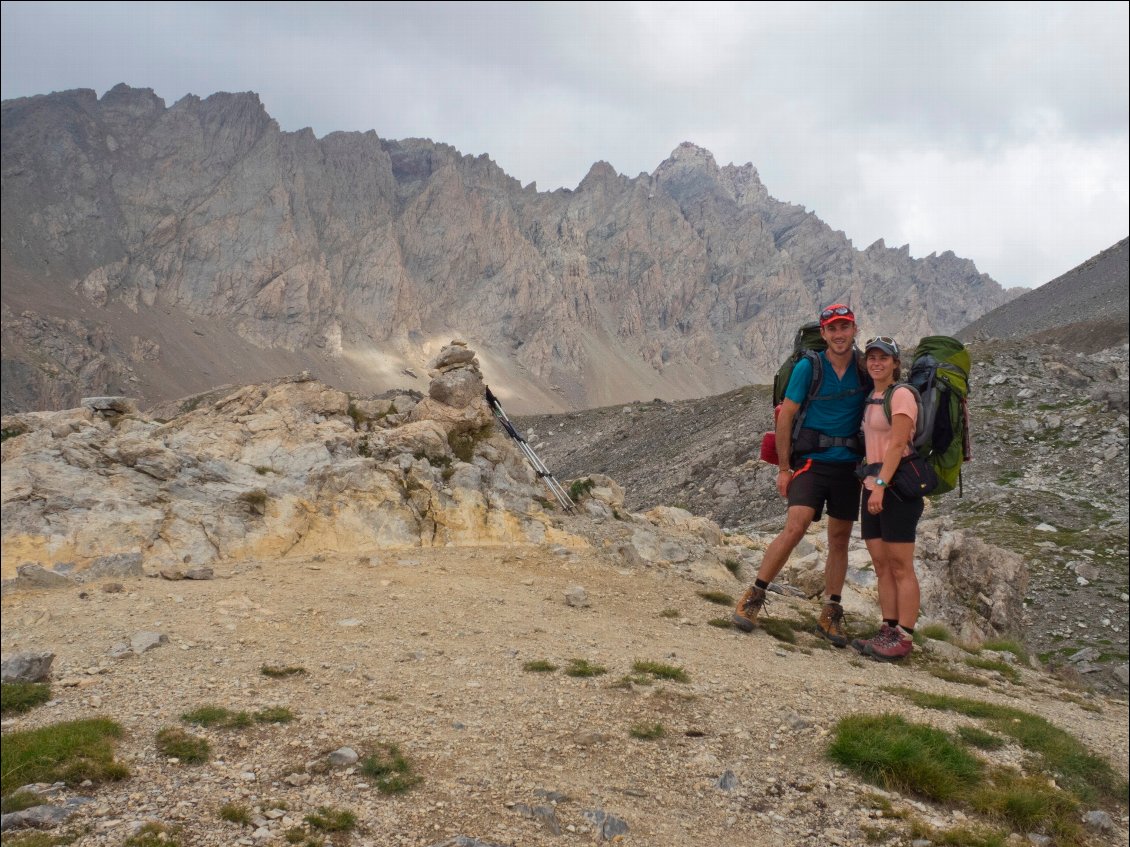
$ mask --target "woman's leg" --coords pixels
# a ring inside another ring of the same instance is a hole
[[[895,586],[896,600],[894,606],[899,625],[905,629],[911,629],[915,627],[920,607],[920,588],[914,569],[915,543],[882,542],[885,548],[885,562]],[[884,607],[884,617],[886,617],[886,607]]]
[[[879,601],[882,619],[886,621],[899,620],[899,604],[898,589],[893,568],[889,560],[888,544],[879,539],[869,539],[865,542],[869,552],[876,575]]]

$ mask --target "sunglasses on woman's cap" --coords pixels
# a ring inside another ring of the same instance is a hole
[[[844,320],[855,323],[854,314],[851,308],[842,304],[834,304],[820,312],[820,323],[822,327],[836,320]]]
[[[864,349],[866,353],[873,349],[879,349],[897,359],[900,355],[899,348],[897,342],[892,338],[884,336],[877,336],[867,341]]]

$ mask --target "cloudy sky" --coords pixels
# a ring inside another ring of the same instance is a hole
[[[176,3],[2,3],[2,97],[6,99],[80,87],[103,93],[119,82],[152,89],[170,105],[186,94],[254,90],[284,130],[374,130],[384,138],[427,137],[473,155],[487,153],[507,174],[541,189],[575,188],[595,161],[605,160],[628,177],[652,171],[684,140],[710,150],[720,165],[753,163],[773,197],[809,208],[861,249],[882,237],[890,247],[908,244],[914,257],[951,249],[1006,286],[1043,284],[1130,234],[1128,3],[1105,3]]]

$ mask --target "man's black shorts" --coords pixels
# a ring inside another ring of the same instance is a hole
[[[872,492],[864,490],[860,518],[862,540],[879,540],[890,543],[915,543],[917,524],[924,510],[924,501],[921,497],[902,499],[893,491],[888,491],[884,496],[882,510],[877,514],[871,514],[867,509],[868,499]]]
[[[834,463],[806,460],[795,470],[787,490],[788,506],[809,506],[815,510],[814,520],[820,520],[825,504],[829,517],[850,521],[855,521],[859,514],[861,484],[855,473],[855,462]]]

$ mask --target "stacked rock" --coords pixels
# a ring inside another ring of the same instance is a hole
[[[434,420],[443,424],[449,433],[466,432],[480,428],[491,422],[492,415],[484,400],[485,386],[477,357],[464,341],[454,340],[439,351],[428,366],[432,377],[427,397],[412,410],[411,420]]]

